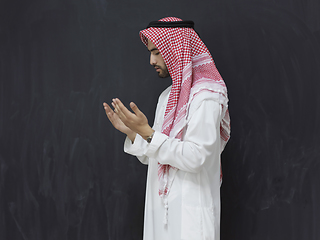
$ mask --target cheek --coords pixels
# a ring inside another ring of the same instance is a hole
[[[161,63],[162,67],[166,68],[166,65],[163,59],[161,59]]]

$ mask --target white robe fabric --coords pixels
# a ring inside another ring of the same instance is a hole
[[[186,126],[182,140],[170,138],[161,132],[162,125],[166,106],[171,88],[171,86],[160,95],[156,111],[155,121],[153,128],[155,132],[151,143],[149,144],[137,134],[133,144],[127,137],[124,146],[124,151],[132,155],[137,156],[141,163],[148,164],[148,169],[145,204],[144,231],[144,240],[220,240],[220,234],[220,125],[222,108],[215,100],[204,100],[201,104],[197,103],[197,97],[191,102],[190,109],[193,105],[198,107],[190,117]],[[158,162],[162,164],[169,164],[179,169],[176,174],[168,197],[168,223],[164,225],[165,208],[158,194],[159,187],[158,174]]]

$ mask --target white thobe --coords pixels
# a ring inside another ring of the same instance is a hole
[[[176,240],[180,239],[189,240],[220,240],[220,131],[221,109],[220,104],[213,100],[206,100],[199,104],[194,105],[199,106],[190,117],[184,131],[183,140],[171,138],[161,132],[164,114],[171,88],[170,86],[160,95],[156,111],[155,120],[153,128],[155,132],[151,143],[147,143],[141,136],[137,135],[133,144],[127,137],[124,146],[125,152],[137,156],[140,161],[144,164],[148,164],[147,183],[146,190],[144,224],[144,240]],[[179,169],[176,174],[168,196],[168,223],[164,224],[165,209],[161,199],[158,194],[159,187],[158,174],[158,162],[162,164],[168,164]],[[196,103],[196,97],[191,104]]]

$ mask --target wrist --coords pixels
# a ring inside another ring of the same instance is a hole
[[[148,128],[144,129],[141,133],[142,134],[140,134],[143,139],[146,140],[148,139],[146,138],[148,138],[155,132],[149,125]]]
[[[133,144],[136,136],[136,133],[132,131],[132,132],[127,134],[127,136],[131,141]]]
[[[154,135],[155,131],[146,139],[147,143],[151,143],[152,140]]]

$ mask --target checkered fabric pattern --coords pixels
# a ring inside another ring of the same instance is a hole
[[[154,43],[162,56],[165,62],[172,80],[172,87],[165,112],[164,121],[162,128],[162,133],[174,138],[182,139],[183,132],[189,104],[192,99],[191,92],[195,95],[205,91],[210,91],[216,94],[218,99],[222,99],[221,103],[224,108],[225,114],[220,126],[220,133],[223,147],[230,137],[230,125],[229,114],[227,108],[227,91],[226,86],[216,67],[209,51],[197,34],[192,28],[176,28],[150,27],[140,31],[140,38],[147,47],[148,39]],[[159,194],[162,198],[168,195],[175,173],[178,170],[169,165],[158,164],[159,188]],[[158,20],[166,22],[183,21],[175,17],[168,17]]]

